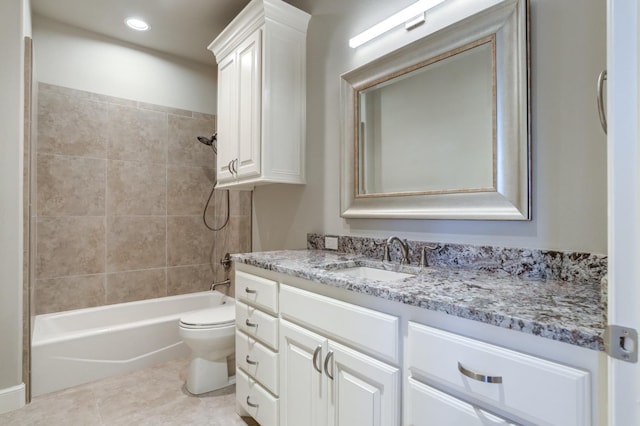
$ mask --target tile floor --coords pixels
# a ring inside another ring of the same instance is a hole
[[[11,425],[82,426],[139,425],[191,425],[234,426],[258,425],[250,419],[243,420],[235,412],[235,385],[223,389],[198,396],[190,395],[184,388],[188,363],[188,359],[180,359],[125,375],[101,380],[33,398],[32,403],[20,409],[0,415],[0,425],[7,426]]]

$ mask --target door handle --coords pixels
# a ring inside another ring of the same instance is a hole
[[[328,366],[333,357],[334,353],[333,351],[329,351],[325,359],[324,366],[325,374],[332,380],[334,379],[333,374],[329,374]]]
[[[597,81],[597,103],[598,111],[600,122],[605,134],[607,134],[607,125],[606,110],[604,104],[603,94],[604,88],[604,83],[607,79],[607,70],[603,70],[599,75]]]
[[[313,356],[312,363],[315,370],[322,374],[322,370],[321,368],[317,366],[317,360],[320,355],[320,359],[321,357],[321,353],[322,345],[318,345],[315,350]]]
[[[458,369],[460,373],[467,377],[481,382],[488,383],[493,383],[498,384],[502,383],[502,376],[490,376],[478,373],[475,372],[466,368],[458,361]]]

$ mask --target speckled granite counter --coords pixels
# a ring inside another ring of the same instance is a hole
[[[428,267],[423,269],[391,263],[387,264],[361,255],[317,250],[295,250],[239,254],[231,256],[234,261],[352,291],[502,327],[559,341],[595,350],[603,350],[604,318],[601,301],[601,288],[598,282],[579,283],[557,280],[518,277],[503,271],[485,271],[446,267]],[[415,276],[390,282],[354,277],[340,271],[345,268],[354,266],[369,266],[416,274]]]

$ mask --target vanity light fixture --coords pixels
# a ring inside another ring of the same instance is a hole
[[[125,22],[127,26],[135,30],[140,31],[145,31],[151,28],[149,27],[151,26],[144,21],[138,18],[137,18],[130,17],[125,19]]]
[[[409,6],[370,28],[350,39],[348,44],[352,48],[356,48],[404,23],[406,30],[410,30],[422,24],[425,20],[425,13],[446,0],[420,0]]]

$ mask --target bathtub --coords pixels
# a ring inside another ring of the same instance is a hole
[[[189,351],[179,337],[178,320],[186,312],[216,306],[225,303],[235,303],[235,300],[216,290],[175,296],[40,315],[36,315],[32,340],[32,395],[36,396],[103,378],[128,372],[189,355]]]

